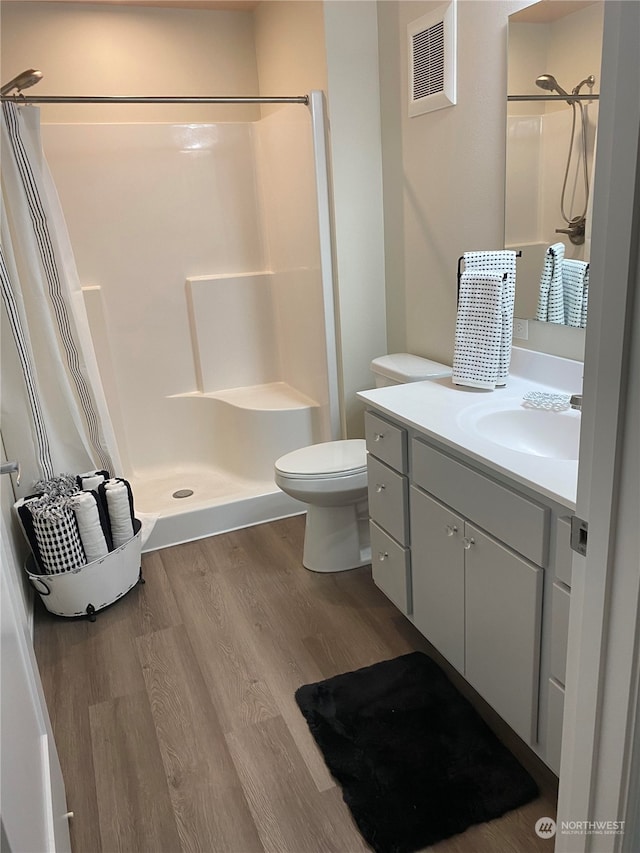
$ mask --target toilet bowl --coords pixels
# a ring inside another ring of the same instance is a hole
[[[308,505],[303,556],[303,566],[317,572],[334,572],[343,571],[370,563],[371,556],[368,519],[366,445],[363,438],[322,443],[299,449],[283,456],[275,462],[275,482],[284,492]]]
[[[304,541],[303,566],[317,572],[338,572],[369,564],[371,555],[368,514],[366,442],[362,438],[321,443],[299,449],[280,457],[275,463],[275,482],[284,492],[308,506]],[[376,388],[451,376],[451,367],[407,353],[396,353],[372,360],[371,369],[375,376]]]

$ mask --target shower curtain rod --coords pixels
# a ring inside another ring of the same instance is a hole
[[[96,104],[144,104],[149,103],[154,104],[302,104],[309,105],[309,95],[289,97],[158,97],[128,96],[26,96],[18,94],[0,96],[2,101],[9,101],[21,104],[58,104],[63,103]]]
[[[571,94],[566,95],[507,95],[507,101],[591,101],[595,101],[599,100],[599,94],[579,94],[575,95]]]

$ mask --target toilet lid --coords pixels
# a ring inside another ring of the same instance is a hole
[[[449,376],[452,374],[452,368],[444,364],[408,353],[396,353],[374,358],[371,363],[371,368],[373,372],[398,382],[403,383],[415,382]]]
[[[285,475],[295,477],[327,477],[354,473],[366,470],[366,443],[364,439],[346,440],[327,442],[309,446],[291,452],[276,460],[275,467],[278,472]]]

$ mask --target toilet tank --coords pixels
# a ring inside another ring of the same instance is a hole
[[[408,353],[396,353],[378,357],[372,360],[370,367],[375,379],[375,387],[383,387],[444,377],[452,375],[452,367]]]

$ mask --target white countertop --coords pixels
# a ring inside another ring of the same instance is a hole
[[[551,458],[510,449],[476,433],[467,425],[474,411],[489,404],[497,410],[519,406],[526,391],[537,390],[558,393],[580,393],[582,386],[582,363],[520,349],[514,347],[510,375],[506,386],[492,391],[454,385],[449,377],[358,392],[358,397],[376,409],[463,455],[522,484],[570,509],[575,510],[578,460]],[[578,418],[578,413],[571,412],[570,416]],[[556,416],[567,417],[565,413]]]

